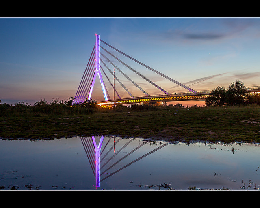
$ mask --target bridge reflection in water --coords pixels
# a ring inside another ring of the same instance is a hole
[[[96,139],[93,135],[92,137],[81,137],[81,141],[84,149],[86,153],[88,159],[92,170],[96,180],[96,185],[95,183],[96,188],[100,187],[100,183],[110,177],[124,169],[139,161],[149,155],[154,153],[164,147],[168,145],[168,143],[160,143],[160,145],[152,150],[138,157],[125,165],[118,164],[125,159],[143,146],[149,144],[149,140],[144,140],[137,146],[133,147],[133,149],[125,155],[117,157],[117,155],[131,143],[135,139],[133,138],[129,139],[120,149],[116,150],[116,144],[123,140],[122,138],[117,138],[114,136],[109,136],[101,152],[102,144],[104,140],[104,136],[101,136],[98,145]],[[116,167],[115,171],[108,173],[107,171],[114,167]],[[112,150],[115,152],[111,155]],[[112,138],[114,140],[110,142]],[[108,159],[107,156],[111,156]],[[102,171],[101,169],[106,169]],[[110,164],[110,166],[107,165]],[[102,167],[101,165],[102,162]]]

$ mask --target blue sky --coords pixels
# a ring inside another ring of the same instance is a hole
[[[256,18],[0,18],[0,99],[4,102],[13,103],[19,101],[25,101],[32,103],[44,98],[50,102],[54,97],[65,100],[75,94],[95,42],[95,33],[100,34],[101,39],[148,65],[182,83],[186,83],[197,91],[210,90],[220,85],[226,87],[232,82],[238,79],[244,82],[247,87],[258,86],[260,78],[260,19]],[[185,91],[172,83],[161,78],[135,63],[128,62],[132,66],[171,93]],[[161,94],[158,90],[146,83],[127,69],[121,68],[133,79],[150,94]],[[97,80],[92,99],[102,100],[102,93]],[[137,96],[142,96],[141,92],[130,83],[125,82],[126,86]],[[195,84],[189,81],[212,76],[214,77]],[[123,97],[127,97],[126,93],[116,84]]]

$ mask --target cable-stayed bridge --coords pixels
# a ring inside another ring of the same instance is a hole
[[[105,101],[107,102],[111,101],[114,103],[136,103],[154,101],[164,101],[191,100],[204,99],[209,95],[200,93],[188,86],[151,67],[131,56],[127,54],[106,42],[100,39],[100,35],[96,35],[96,41],[90,56],[88,63],[84,72],[74,99],[72,104],[78,104],[82,103],[86,100],[91,100],[93,90],[97,75],[98,75]],[[160,83],[167,82],[173,84],[169,88],[171,89],[177,86],[185,90],[187,93],[178,94],[169,92],[169,90],[155,82],[153,79],[148,77],[149,72],[155,77],[160,79]],[[157,95],[151,94],[148,92],[147,88],[157,90]],[[198,82],[203,81],[208,78],[209,79],[214,76],[211,76],[204,79],[193,80]],[[145,74],[136,68],[141,68],[145,69]],[[136,90],[140,92],[142,95],[135,95]],[[134,63],[135,67],[129,66]],[[134,76],[137,79],[130,78]],[[123,96],[127,93],[127,97]],[[127,59],[126,62],[123,58]],[[110,91],[107,89],[110,88]],[[132,89],[135,88],[135,91]]]

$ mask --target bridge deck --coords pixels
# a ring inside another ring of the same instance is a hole
[[[153,96],[149,96],[130,98],[126,98],[115,100],[117,101],[110,100],[111,104],[118,103],[125,104],[129,104],[145,102],[156,101],[168,102],[169,101],[177,101],[196,100],[204,100],[210,95],[207,93],[200,93],[192,94],[186,93],[188,94],[179,94],[171,95]],[[247,94],[253,94],[260,93],[260,91],[258,90],[248,90]],[[105,103],[105,101],[103,101],[99,103]]]
[[[210,95],[208,94],[186,94],[182,95],[178,95],[160,96],[149,96],[143,97],[127,98],[119,99],[115,101],[110,100],[110,102],[124,104],[128,104],[145,102],[156,101],[161,101],[165,102],[170,101],[177,101],[194,100],[204,100]],[[106,101],[104,101],[100,103],[104,103]]]

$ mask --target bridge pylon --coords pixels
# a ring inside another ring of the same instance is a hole
[[[88,63],[79,86],[72,104],[78,104],[83,103],[86,99],[87,97],[87,100],[91,100],[91,98],[95,82],[96,76],[98,75],[102,89],[104,96],[105,101],[109,101],[109,97],[104,83],[100,69],[100,35],[96,34],[95,33],[96,39],[96,41]]]

